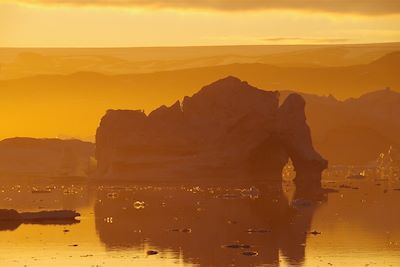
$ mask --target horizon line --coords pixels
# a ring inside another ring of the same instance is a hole
[[[121,49],[144,48],[201,48],[208,47],[206,48],[217,47],[246,47],[281,46],[341,46],[364,45],[381,45],[400,44],[400,40],[398,41],[379,42],[351,43],[334,43],[336,44],[328,43],[307,43],[291,44],[287,43],[277,44],[236,44],[204,45],[186,45],[178,46],[174,45],[158,46],[0,46],[0,49]]]

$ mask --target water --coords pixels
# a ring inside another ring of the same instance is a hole
[[[400,214],[399,210],[400,196],[400,183],[372,179],[324,181],[324,187],[338,190],[324,195],[311,193],[303,194],[296,193],[293,185],[287,181],[283,186],[249,185],[212,186],[208,185],[172,185],[120,184],[116,185],[94,184],[87,181],[68,182],[64,181],[27,179],[11,181],[0,186],[0,203],[2,208],[11,208],[23,211],[58,209],[75,209],[82,214],[76,224],[0,224],[0,266],[179,266],[400,266]],[[32,193],[32,189],[50,189],[51,193]],[[147,255],[148,250],[157,251],[157,255]]]

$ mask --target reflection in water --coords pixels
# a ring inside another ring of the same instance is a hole
[[[0,231],[6,231],[4,230],[13,231],[17,229],[17,228],[23,224],[50,226],[55,225],[61,225],[66,226],[75,224],[79,223],[79,220],[72,219],[70,220],[65,220],[45,221],[31,221],[26,223],[22,221],[15,220],[5,221],[0,221]]]
[[[394,182],[369,179],[356,180],[344,179],[325,181],[323,186],[335,189],[340,192],[328,194],[321,190],[295,189],[291,182],[285,182],[283,186],[258,184],[213,186],[203,185],[176,185],[112,184],[91,184],[86,181],[72,183],[49,181],[44,184],[28,182],[12,182],[0,186],[0,206],[5,209],[14,208],[20,212],[59,209],[73,209],[82,214],[79,223],[62,225],[50,224],[21,224],[17,222],[0,222],[0,266],[207,266],[331,266],[364,266],[369,263],[378,266],[395,266],[400,259],[400,217],[397,204],[400,200],[399,181]],[[51,188],[51,192],[43,194],[31,193],[33,188]],[[353,257],[356,251],[361,257]]]
[[[243,266],[267,264],[278,264],[280,253],[290,262],[298,264],[304,262],[306,236],[309,231],[313,215],[320,202],[320,197],[313,193],[295,194],[294,199],[312,200],[301,206],[295,208],[290,205],[287,197],[278,186],[272,187],[260,185],[249,189],[210,187],[171,187],[167,188],[155,187],[142,188],[138,187],[129,187],[122,189],[109,188],[103,187],[98,192],[98,198],[95,204],[96,226],[101,241],[105,243],[108,249],[129,248],[141,248],[148,246],[162,250],[174,251],[182,255],[185,262],[207,266],[228,266],[232,264],[239,266]]]

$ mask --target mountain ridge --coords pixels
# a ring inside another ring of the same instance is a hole
[[[0,81],[0,85],[3,84],[31,82],[44,82],[43,79],[53,81],[74,82],[74,79],[85,81],[96,77],[108,81],[134,83],[141,83],[149,86],[154,84],[154,79],[163,80],[167,82],[175,77],[190,76],[197,80],[197,87],[201,87],[200,82],[204,84],[210,82],[211,77],[216,77],[214,80],[231,75],[242,78],[262,88],[274,88],[278,90],[284,90],[293,89],[297,91],[321,94],[333,94],[342,99],[350,97],[359,96],[364,93],[381,88],[391,87],[398,91],[400,87],[400,81],[397,80],[396,71],[400,66],[400,52],[393,52],[367,64],[337,67],[281,67],[268,64],[258,63],[236,63],[232,64],[207,67],[203,67],[145,73],[123,74],[106,74],[88,71],[81,71],[71,74],[52,74],[48,75],[44,74],[35,76]],[[353,95],[346,92],[351,89],[353,85]],[[178,86],[179,86],[179,79],[175,79]],[[368,79],[363,78],[368,73]],[[207,81],[206,77],[210,77]],[[324,81],[327,85],[324,86]]]

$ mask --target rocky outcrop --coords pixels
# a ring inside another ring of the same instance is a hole
[[[96,135],[96,155],[98,162],[97,176],[104,178],[145,179],[161,177],[167,179],[214,178],[231,180],[238,178],[272,180],[280,181],[282,169],[290,157],[298,172],[299,180],[306,180],[309,173],[315,173],[317,178],[328,163],[313,149],[309,129],[305,121],[304,108],[304,100],[298,95],[291,95],[279,108],[279,93],[260,90],[234,77],[227,77],[203,88],[191,97],[185,97],[182,103],[178,102],[169,107],[163,106],[147,115],[141,111],[121,110],[109,110],[102,119]]]

